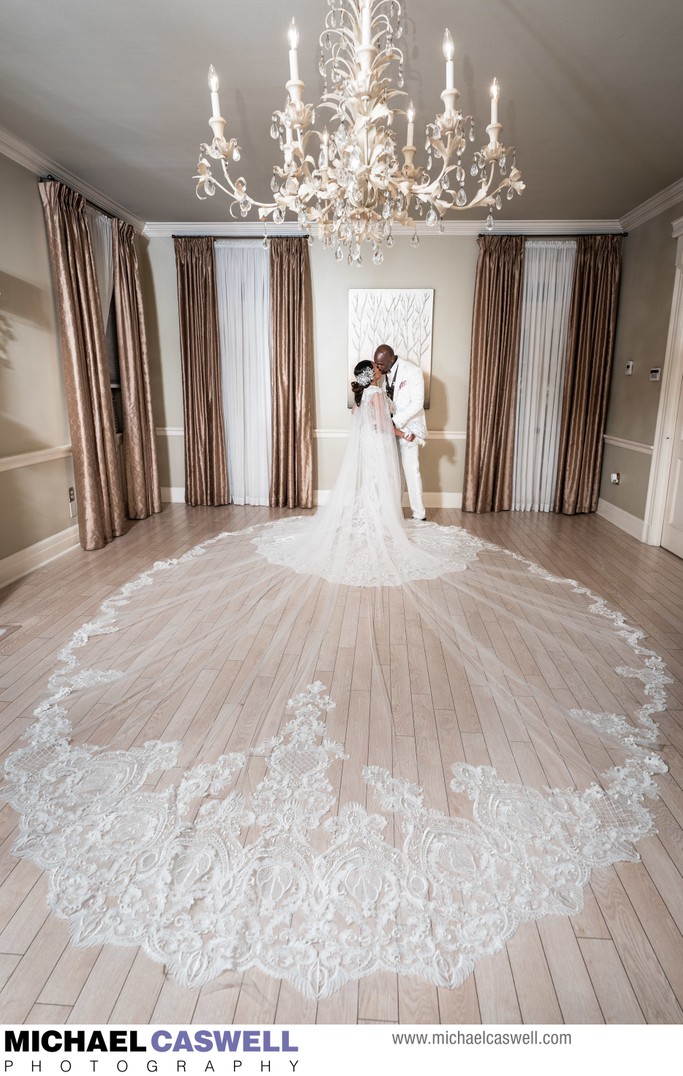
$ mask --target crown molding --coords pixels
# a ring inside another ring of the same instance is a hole
[[[0,153],[14,161],[37,176],[49,174],[80,193],[92,204],[113,216],[120,218],[128,222],[139,232],[143,230],[145,222],[141,219],[136,217],[109,197],[90,185],[55,161],[41,153],[33,147],[5,129],[0,127]]]
[[[638,206],[621,218],[620,223],[624,230],[630,230],[654,218],[669,208],[683,202],[683,178],[682,178]]]
[[[497,222],[491,234],[560,236],[564,235],[621,233],[623,225],[617,220],[518,220]],[[264,224],[256,222],[171,222],[147,222],[142,233],[149,238],[159,238],[175,236],[210,236],[216,238],[264,238]],[[410,239],[415,230],[419,236],[437,237],[441,234],[448,236],[475,237],[486,233],[484,220],[471,221],[448,221],[443,223],[443,234],[421,222],[414,228],[403,228],[393,237]],[[268,237],[306,234],[296,222],[285,222],[276,226],[266,225],[265,232]]]
[[[148,238],[156,238],[176,236],[207,236],[217,238],[255,238],[262,239],[264,235],[264,224],[256,221],[214,222],[180,222],[167,221],[163,222],[146,222],[142,234]],[[301,230],[297,222],[284,222],[278,225],[266,226],[265,231],[268,237],[307,234]]]

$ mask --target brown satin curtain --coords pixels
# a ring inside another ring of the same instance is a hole
[[[481,236],[478,241],[480,250],[476,274],[475,286],[463,499],[463,510],[474,512],[510,510],[512,503],[512,494],[516,404],[523,270],[524,238],[519,236]]]
[[[272,419],[273,436],[270,502],[271,507],[298,507],[309,508],[313,506],[313,475],[312,448],[313,426],[312,387],[313,349],[312,324],[312,303],[308,243],[304,237],[272,238],[270,245],[271,330],[272,336]]]
[[[190,505],[224,505],[229,501],[225,438],[222,409],[218,319],[214,263],[214,240],[210,237],[175,237],[175,247],[181,350],[185,439],[185,500]]]
[[[138,261],[134,243],[134,230],[131,225],[115,218],[112,222],[114,294],[118,342],[123,418],[123,448],[126,476],[126,489],[129,518],[142,519],[161,511],[155,432],[151,401],[143,307]]]
[[[603,442],[610,374],[614,347],[621,262],[621,236],[611,235],[578,236],[572,302],[570,312],[556,492],[554,511],[568,514],[595,512],[598,504]]]
[[[101,309],[90,239],[85,213],[85,198],[56,181],[44,181],[39,187],[45,220],[59,315],[62,362],[76,486],[80,542],[85,550],[99,549],[126,530],[125,514]]]

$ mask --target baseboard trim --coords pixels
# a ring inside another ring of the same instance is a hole
[[[31,572],[51,562],[79,545],[79,538],[78,527],[74,525],[35,544],[0,560],[0,587],[3,587],[27,575]]]
[[[185,487],[161,487],[161,495],[162,503],[185,503]]]
[[[597,514],[638,540],[643,542],[644,528],[644,520],[637,517],[601,498],[598,503]]]

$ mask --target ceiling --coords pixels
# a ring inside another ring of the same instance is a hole
[[[195,196],[193,179],[200,142],[210,138],[207,68],[213,62],[221,79],[221,103],[229,137],[236,137],[242,149],[240,168],[254,197],[269,200],[269,181],[279,152],[269,136],[271,112],[284,104],[288,65],[287,27],[294,14],[300,29],[300,72],[306,84],[304,99],[316,103],[321,89],[318,40],[327,7],[323,0],[90,0],[4,0],[0,8],[0,127],[143,221],[225,221],[228,207],[219,197],[201,203]],[[504,141],[515,144],[527,191],[504,207],[501,218],[531,220],[615,220],[683,177],[681,118],[683,99],[683,2],[675,0],[448,0],[404,0],[406,91],[415,101],[418,132],[440,109],[445,69],[440,46],[446,25],[456,41],[455,71],[463,108],[480,118],[478,134],[484,143],[489,84],[495,74],[501,85],[500,117]]]

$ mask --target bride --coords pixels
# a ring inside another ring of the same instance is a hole
[[[26,743],[5,762],[5,795],[22,819],[15,854],[32,858],[50,874],[49,905],[69,921],[75,945],[139,945],[187,987],[256,967],[317,999],[378,970],[419,976],[438,986],[457,987],[481,957],[496,952],[525,920],[579,911],[591,869],[638,856],[633,844],[653,829],[645,798],[656,794],[656,714],[664,709],[666,677],[661,659],[644,644],[644,635],[578,582],[554,576],[513,551],[501,549],[459,527],[403,520],[395,432],[376,370],[368,363],[356,367],[356,401],[346,453],[329,503],[313,517],[294,517],[217,535],[154,565],[109,597],[60,649],[43,698],[28,708],[21,697],[11,715],[27,722]],[[417,783],[400,770],[406,742],[414,742]]]

